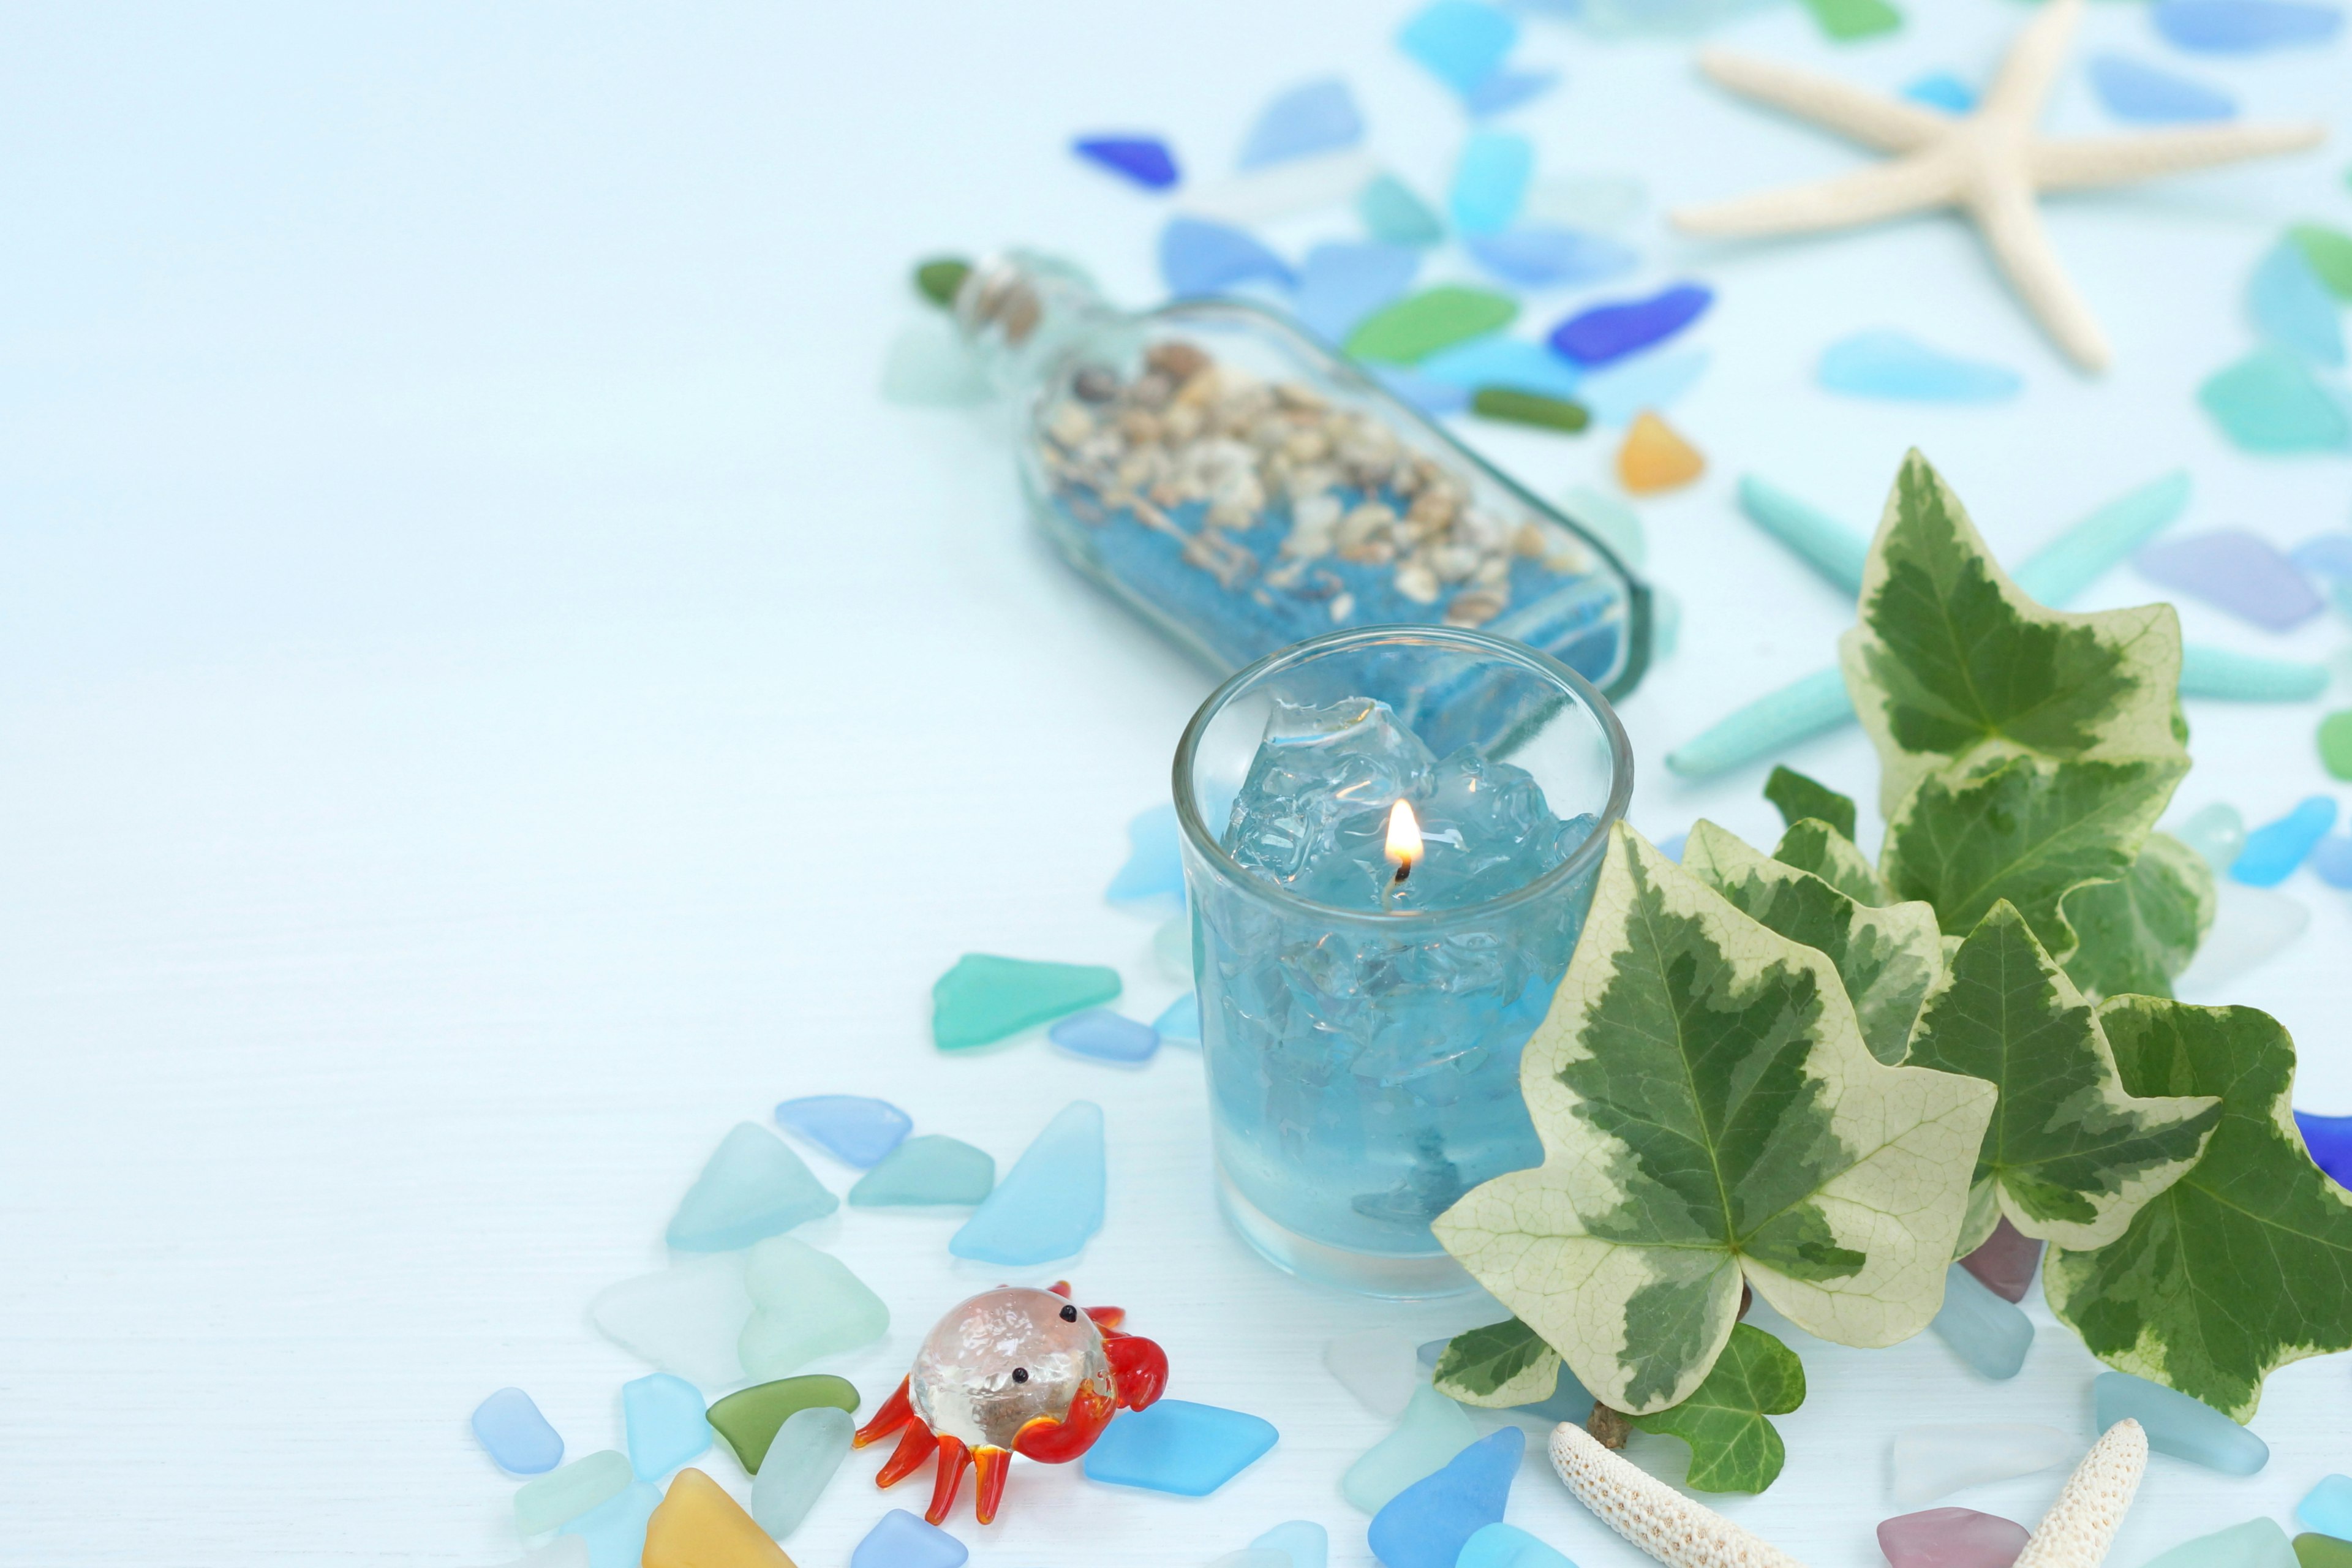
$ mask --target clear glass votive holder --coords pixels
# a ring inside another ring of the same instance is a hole
[[[1333,633],[1278,651],[1234,675],[1207,700],[1182,734],[1174,767],[1220,1203],[1240,1236],[1273,1263],[1301,1277],[1370,1295],[1407,1300],[1458,1293],[1473,1282],[1433,1238],[1429,1222],[1475,1184],[1542,1159],[1518,1086],[1519,1057],[1565,973],[1587,914],[1609,827],[1623,815],[1633,782],[1630,746],[1612,708],[1591,683],[1560,662],[1516,642],[1465,628],[1390,626]],[[1294,708],[1322,708],[1350,697],[1380,700],[1440,758],[1466,746],[1530,774],[1553,816],[1590,830],[1566,858],[1496,895],[1447,909],[1356,909],[1313,901],[1242,862],[1228,847],[1235,802],[1272,721]]]

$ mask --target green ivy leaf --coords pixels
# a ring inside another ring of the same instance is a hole
[[[1873,908],[1895,903],[1896,900],[1848,835],[1826,821],[1808,818],[1790,826],[1775,849],[1772,858],[1816,876],[1857,902]]]
[[[1861,1347],[1891,1344],[1922,1330],[1937,1310],[1995,1092],[1983,1081],[1875,1060],[1828,957],[1759,926],[1621,823],[1612,827],[1586,928],[1551,1009],[1522,1055],[1521,1086],[1546,1155],[1543,1164],[1482,1184],[1434,1223],[1443,1245],[1562,1357],[1594,1396],[1630,1415],[1658,1411],[1689,1398],[1717,1361],[1737,1318],[1743,1277],[1784,1316],[1813,1334]]]
[[[2065,897],[2062,910],[2079,936],[2080,945],[2065,965],[2071,979],[2095,997],[2132,994],[2170,997],[2172,981],[2187,968],[2212,921],[2216,906],[2215,879],[2201,855],[2168,835],[2152,832],[2130,873],[2119,881],[2086,885]]]
[[[1872,1054],[1889,1065],[1902,1063],[1921,1004],[1942,973],[1940,935],[1932,909],[1917,902],[1876,909],[1859,903],[1818,877],[1761,854],[1714,823],[1703,819],[1693,828],[1681,863],[1748,916],[1780,934],[1822,952],[1835,964]]]
[[[1516,1318],[1459,1333],[1449,1342],[1434,1370],[1436,1391],[1462,1403],[1491,1408],[1505,1408],[1540,1402],[1549,1397],[1557,1386],[1561,1360],[1559,1354],[1523,1321]]]
[[[2109,1000],[2098,1010],[2126,1089],[2137,1095],[2219,1095],[2221,1116],[2203,1156],[2185,1176],[2143,1207],[2119,1241],[2093,1251],[2051,1250],[2043,1265],[2044,1292],[2054,1313],[2108,1364],[2187,1393],[2244,1423],[2255,1414],[2264,1376],[2287,1362],[2352,1348],[2352,1195],[2328,1180],[2311,1161],[2290,1115],[2294,1060],[2293,1040],[2275,1020],[2252,1007],[2207,1008],[2128,994]]]
[[[2141,1207],[2178,1180],[2199,1160],[2221,1114],[2212,1097],[2137,1098],[2126,1092],[2113,1054],[2091,1005],[2042,949],[2014,908],[1997,904],[1958,948],[1948,984],[1927,1000],[1910,1043],[1909,1063],[1984,1079],[2000,1088],[2000,1103],[1979,1154],[1973,1187],[1991,1190],[2014,1226],[2030,1237],[2076,1248],[2096,1248],[2118,1238]]]
[[[1711,1492],[1762,1492],[1779,1476],[1786,1458],[1783,1441],[1767,1416],[1791,1412],[1801,1405],[1807,1393],[1803,1370],[1799,1357],[1773,1335],[1743,1322],[1736,1326],[1713,1370],[1687,1400],[1661,1412],[1631,1417],[1631,1425],[1643,1431],[1682,1437],[1693,1452],[1686,1483],[1694,1489]]]
[[[1853,799],[1794,770],[1776,765],[1763,788],[1766,798],[1780,811],[1786,827],[1792,828],[1808,818],[1827,823],[1850,841],[1856,835],[1857,807]]]

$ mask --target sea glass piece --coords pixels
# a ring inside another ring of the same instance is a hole
[[[2021,1301],[2037,1274],[2045,1243],[2023,1235],[2003,1215],[1986,1241],[1960,1261],[1960,1266],[2000,1299],[2013,1303]]]
[[[1422,1379],[1413,1340],[1398,1330],[1375,1327],[1350,1331],[1332,1339],[1324,1349],[1324,1363],[1328,1371],[1372,1414],[1387,1421],[1402,1417]]]
[[[2342,780],[2352,780],[2352,709],[2328,715],[2321,721],[2317,732],[2317,744],[2323,764],[2331,776]]]
[[[583,1457],[536,1479],[517,1489],[513,1506],[518,1532],[526,1537],[553,1529],[621,1494],[635,1479],[627,1458],[616,1450],[604,1450]]]
[[[994,1160],[985,1152],[945,1135],[926,1135],[908,1139],[852,1187],[847,1201],[856,1207],[976,1205],[984,1199],[994,1185]]]
[[[1894,31],[1902,26],[1902,14],[1885,0],[1804,0],[1822,33],[1837,42],[1849,42]]]
[[[1964,1488],[2034,1473],[2078,1458],[2081,1444],[2070,1434],[2047,1426],[2019,1424],[1916,1426],[1898,1433],[1893,1442],[1893,1494],[1898,1504],[1921,1504]]]
[[[1507,387],[1480,387],[1472,394],[1471,411],[1490,419],[1571,433],[1583,431],[1591,423],[1591,416],[1581,404]]]
[[[2352,304],[2352,235],[2320,225],[2304,224],[2292,226],[2288,235],[2303,251],[2308,265],[2326,288],[2339,300]]]
[[[863,1169],[877,1164],[903,1142],[912,1128],[911,1117],[890,1102],[871,1097],[830,1095],[801,1098],[780,1103],[773,1113],[778,1123],[819,1145],[847,1164]]]
[[[2231,1475],[2252,1475],[2266,1465],[2270,1449],[2260,1437],[2199,1399],[2125,1373],[2106,1370],[2095,1376],[2093,1385],[2096,1428],[2103,1432],[2123,1418],[2137,1419],[2145,1430],[2150,1448]]]
[[[1979,97],[1974,87],[1952,71],[1940,69],[1915,79],[1902,89],[1902,96],[1911,101],[1958,115],[1965,115],[1973,111]]]
[[[672,1374],[656,1373],[625,1384],[622,1391],[627,1449],[635,1473],[640,1479],[654,1480],[676,1469],[711,1447],[711,1428],[706,1417],[705,1402],[695,1385]]]
[[[679,1205],[665,1233],[667,1245],[679,1251],[709,1252],[737,1249],[835,1211],[839,1202],[786,1144],[754,1123],[743,1122],[731,1129]]]
[[[1507,327],[1518,312],[1515,300],[1489,290],[1455,285],[1444,285],[1418,292],[1377,311],[1352,330],[1345,344],[1347,353],[1354,358],[1388,364],[1414,365],[1443,349]]]
[[[1559,73],[1549,70],[1521,70],[1499,68],[1462,96],[1465,107],[1473,116],[1486,117],[1505,113],[1541,97],[1559,83]]]
[[[1616,241],[1565,228],[1525,225],[1496,233],[1465,235],[1465,246],[1474,259],[1489,273],[1508,283],[1529,289],[1579,285],[1600,281],[1633,270],[1639,263],[1638,254]]]
[[[560,1530],[561,1538],[575,1538],[585,1551],[587,1568],[640,1568],[649,1518],[662,1500],[662,1489],[649,1481],[637,1480],[611,1499],[564,1523]]]
[[[1362,140],[1365,125],[1347,83],[1339,78],[1325,78],[1304,83],[1280,93],[1264,108],[1245,138],[1238,160],[1238,168],[1248,170],[1355,146]]]
[[[1163,1041],[1170,1044],[1201,1046],[1202,1022],[1197,993],[1188,989],[1168,1005],[1154,1022],[1153,1028]]]
[[[2242,816],[2235,806],[2223,803],[2213,803],[2200,809],[2175,831],[2175,836],[2200,854],[2216,871],[2225,870],[2243,850],[2247,833]]]
[[[1645,411],[1635,417],[1619,450],[1616,464],[1620,481],[1625,489],[1635,495],[1652,494],[1683,486],[1697,479],[1706,467],[1702,456],[1656,415]]]
[[[1497,69],[1517,42],[1518,25],[1507,12],[1472,0],[1437,0],[1408,19],[1397,36],[1402,49],[1458,94],[1466,95]]]
[[[1072,144],[1076,155],[1148,189],[1165,190],[1176,185],[1181,175],[1175,160],[1166,142],[1156,137],[1139,134],[1090,136],[1075,139]]]
[[[2149,1560],[2145,1568],[2297,1568],[2298,1559],[2284,1530],[2271,1519],[2253,1520],[2180,1543]]]
[[[2238,114],[2238,103],[2225,92],[2118,54],[2107,53],[2093,56],[2085,64],[2091,85],[2107,111],[2119,120],[2139,124],[2194,123],[2229,120]]]
[[[1473,340],[1431,355],[1417,367],[1420,374],[1465,387],[1497,386],[1513,388],[1559,398],[1574,397],[1581,375],[1578,368],[1542,344],[1497,333]]]
[[[2310,796],[2284,816],[2249,832],[2245,847],[2230,868],[2231,879],[2254,888],[2274,888],[2301,866],[2311,849],[2335,825],[2338,809],[2332,796]]]
[[[860,1404],[856,1386],[841,1377],[819,1374],[771,1381],[730,1394],[709,1406],[706,1417],[713,1430],[728,1443],[747,1472],[757,1475],[779,1430],[791,1416],[807,1408],[828,1407],[853,1414]]]
[[[1329,208],[1349,202],[1377,172],[1376,163],[1361,150],[1344,150],[1293,160],[1244,174],[1223,183],[1192,194],[1186,205],[1196,216],[1245,230],[1251,226],[1273,223],[1304,213]]]
[[[2255,329],[2271,343],[2315,364],[2341,367],[2346,362],[2340,303],[2314,273],[2303,248],[2289,237],[2275,244],[2259,263],[2248,281],[2247,308]]]
[[[2001,402],[2018,395],[2023,384],[2021,378],[2006,368],[1949,354],[1896,330],[1880,329],[1859,333],[1830,345],[1818,365],[1819,381],[1829,390],[1851,395],[1900,401],[1954,403]]]
[[[2306,1529],[2344,1540],[2352,1540],[2352,1477],[2333,1473],[2322,1479],[2297,1504],[2295,1517]]]
[[[2150,16],[2161,36],[2183,49],[2209,53],[2244,53],[2320,44],[2333,37],[2341,26],[2341,14],[2335,7],[2290,0],[2157,0]]]
[[[2294,1536],[2292,1545],[2299,1568],[2352,1568],[2352,1542],[2317,1532],[2308,1532]]]
[[[940,1049],[957,1050],[990,1044],[1084,1008],[1107,1003],[1120,994],[1118,973],[1108,967],[1031,961],[982,954],[965,954],[933,985],[933,1031]]]
[[[1086,1456],[1083,1473],[1092,1480],[1190,1497],[1208,1496],[1271,1449],[1277,1438],[1276,1428],[1262,1418],[1237,1411],[1163,1397],[1146,1409],[1117,1416]]]
[[[679,1471],[648,1521],[642,1562],[645,1568],[794,1568],[790,1558],[727,1491],[700,1469],[688,1468]]]
[[[744,1283],[755,1308],[738,1344],[746,1375],[762,1382],[784,1377],[817,1357],[855,1350],[879,1339],[888,1328],[887,1307],[841,1260],[787,1236],[762,1240],[750,1250]]]
[[[971,264],[961,257],[942,256],[927,258],[917,264],[912,272],[912,280],[919,295],[931,304],[945,309],[952,306],[963,282],[971,271]]]
[[[1557,350],[1583,365],[1601,365],[1652,346],[1682,331],[1704,314],[1713,301],[1713,292],[1703,285],[1684,283],[1647,298],[1596,305],[1573,314],[1553,330],[1549,341]]]
[[[593,1299],[587,1310],[592,1324],[610,1340],[656,1366],[702,1386],[725,1386],[742,1381],[743,1372],[738,1351],[740,1337],[753,1308],[744,1282],[745,1261],[739,1254],[690,1260],[675,1268],[616,1283]]]
[[[1531,187],[1522,215],[1530,222],[1559,225],[1585,231],[1622,229],[1638,216],[1647,205],[1647,188],[1639,178],[1631,175],[1593,173],[1578,173],[1541,178]]]
[[[887,351],[879,388],[886,402],[917,407],[969,407],[985,401],[991,392],[979,362],[948,322],[935,319],[908,323],[894,335]]]
[[[1973,1370],[1992,1380],[2005,1380],[2018,1374],[2035,1334],[2032,1321],[2016,1305],[1986,1287],[1969,1270],[1956,1263],[1948,1268],[1944,1302],[1929,1326]]]
[[[2334,834],[2322,838],[2310,851],[2306,862],[2315,876],[2331,888],[2352,889],[2352,835]]]
[[[1436,245],[1444,239],[1445,229],[1434,212],[1396,176],[1383,172],[1366,184],[1357,197],[1357,214],[1374,240],[1387,244],[1418,248]]]
[[[1521,210],[1534,169],[1534,148],[1528,138],[1509,132],[1474,132],[1458,159],[1448,198],[1450,214],[1454,228],[1465,237],[1496,234],[1509,227]]]
[[[1880,1522],[1875,1533],[1890,1568],[2011,1568],[2031,1535],[2025,1527],[2005,1518],[1959,1507],[1946,1507],[1902,1515]]]
[[[478,1405],[471,1415],[472,1429],[487,1452],[502,1469],[515,1475],[541,1475],[561,1462],[564,1443],[525,1391],[510,1386],[496,1391]]]
[[[1162,973],[1170,979],[1190,983],[1194,979],[1192,960],[1192,922],[1185,915],[1171,916],[1155,930],[1152,941],[1154,961]]]
[[[1159,1049],[1159,1036],[1152,1026],[1108,1009],[1090,1009],[1057,1022],[1049,1028],[1048,1037],[1055,1045],[1076,1055],[1106,1061],[1131,1064],[1145,1062]]]
[[[1312,248],[1303,262],[1292,310],[1303,326],[1318,338],[1332,343],[1343,342],[1352,329],[1373,311],[1399,299],[1410,286],[1421,261],[1417,251],[1406,246],[1370,242],[1322,244]],[[1162,806],[1148,816],[1165,815],[1165,851],[1155,850],[1150,864],[1159,874],[1153,891],[1160,891],[1168,869],[1172,868],[1174,894],[1180,904],[1182,897],[1181,866],[1177,852],[1173,806]],[[1144,818],[1139,818],[1133,831],[1137,831],[1135,868],[1146,849],[1139,833]]]
[[[2289,629],[2324,612],[2326,602],[2279,550],[2259,535],[2242,530],[2220,530],[2157,541],[2142,549],[2134,558],[2135,569],[2153,582],[2192,596],[2273,631]]]
[[[1434,417],[1461,413],[1468,408],[1472,389],[1397,367],[1371,367],[1375,378],[1394,395],[1421,413]]]
[[[1292,1521],[1280,1524],[1266,1531],[1250,1543],[1250,1551],[1281,1552],[1286,1557],[1289,1568],[1328,1568],[1328,1536],[1324,1525],[1309,1521]]]
[[[850,1568],[959,1568],[969,1557],[968,1548],[955,1537],[904,1510],[892,1510],[884,1516],[853,1551]]]
[[[1543,1400],[1531,1404],[1509,1407],[1515,1413],[1554,1425],[1564,1421],[1582,1426],[1589,1420],[1595,1400],[1563,1363],[1555,1382],[1552,1393]]]
[[[498,1568],[604,1568],[604,1564],[593,1563],[587,1542],[570,1534],[560,1533],[552,1542]]]
[[[1281,258],[1251,235],[1230,225],[1186,216],[1173,216],[1161,231],[1158,251],[1160,272],[1172,296],[1213,295],[1246,282],[1264,280],[1286,288],[1295,281],[1291,268]]]
[[[1638,568],[1644,563],[1647,552],[1644,531],[1638,513],[1630,505],[1613,496],[1583,485],[1569,489],[1561,499],[1561,508],[1568,515],[1610,547],[1626,564]]]
[[[1106,1183],[1104,1122],[1100,1106],[1077,1100],[1057,1113],[949,1244],[954,1256],[1013,1267],[1024,1267],[1072,1256],[1098,1230],[1103,1221]]]
[[[1407,1487],[1378,1511],[1369,1529],[1370,1545],[1385,1568],[1454,1568],[1463,1548],[1479,1530],[1502,1521],[1511,1484],[1525,1454],[1526,1431],[1509,1425],[1471,1444],[1436,1472]]]
[[[1340,1490],[1348,1502],[1367,1514],[1374,1514],[1411,1484],[1434,1473],[1477,1438],[1478,1434],[1463,1407],[1425,1384],[1417,1387],[1397,1428],[1356,1460],[1343,1476]]]
[[[2336,580],[2352,579],[2352,532],[2335,531],[2315,535],[2300,542],[2287,552],[2289,561],[2305,573]]]
[[[1507,1523],[1497,1522],[1484,1526],[1464,1544],[1454,1568],[1577,1568],[1571,1560],[1538,1539]]]
[[[2278,659],[2191,643],[2183,647],[2179,689],[2181,695],[2236,701],[2302,701],[2319,695],[2330,682],[2326,666],[2302,661]]]
[[[1712,357],[1706,349],[1691,349],[1631,357],[1585,374],[1578,395],[1590,410],[1595,422],[1605,426],[1629,426],[1643,412],[1662,413],[1678,402],[1703,377]]]
[[[2185,994],[2194,991],[2202,999],[2214,996],[2301,937],[2311,923],[2311,909],[2292,897],[2273,890],[2246,886],[2225,879],[2219,885],[2215,920],[2189,968],[2178,977],[2177,985]]]
[[[2282,453],[2340,450],[2352,446],[2352,411],[2315,377],[2309,366],[2296,355],[2274,347],[2264,347],[2208,378],[2199,388],[2199,401],[2233,443],[2248,451]]]
[[[750,1511],[758,1524],[772,1537],[788,1537],[804,1519],[850,1451],[856,1423],[849,1411],[828,1405],[806,1407],[789,1416],[768,1448],[751,1491]]]

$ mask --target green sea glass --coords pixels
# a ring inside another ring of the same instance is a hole
[[[623,1493],[635,1479],[628,1457],[615,1450],[604,1450],[581,1458],[519,1488],[513,1500],[518,1532],[526,1537],[550,1531]]]
[[[1425,1384],[1417,1388],[1398,1427],[1359,1458],[1343,1476],[1340,1488],[1347,1501],[1367,1514],[1375,1514],[1406,1488],[1439,1471],[1479,1436],[1463,1407]]]
[[[741,1333],[738,1350],[747,1375],[762,1380],[782,1377],[818,1357],[855,1350],[877,1340],[888,1331],[889,1314],[884,1302],[837,1258],[789,1237],[773,1237],[751,1248],[744,1282],[754,1309]]]
[[[2323,764],[2331,775],[2339,780],[2352,780],[2352,709],[2330,714],[2321,721],[2317,732],[2317,744]]]
[[[857,1390],[845,1378],[820,1374],[787,1378],[758,1384],[731,1394],[709,1406],[706,1416],[710,1426],[732,1448],[747,1473],[758,1474],[768,1450],[784,1422],[800,1410],[825,1406],[854,1414],[861,1402]]]
[[[2337,300],[2352,304],[2352,236],[2320,225],[2298,225],[2289,230],[2289,236],[2300,248],[2312,271]]]
[[[853,1206],[901,1206],[978,1204],[986,1198],[994,1186],[995,1163],[989,1153],[951,1137],[935,1134],[908,1138],[851,1188],[847,1202]]]
[[[1477,388],[1472,398],[1472,412],[1491,419],[1572,433],[1583,431],[1591,422],[1590,412],[1579,403],[1506,387],[1487,386]]]
[[[786,1144],[754,1123],[743,1122],[730,1131],[680,1204],[665,1237],[669,1246],[680,1251],[710,1252],[737,1249],[834,1211],[839,1202]]]
[[[983,954],[965,954],[933,987],[935,1042],[941,1050],[961,1050],[987,1045],[1085,1008],[1108,1003],[1118,995],[1122,985],[1116,971],[1106,967],[1030,961]]]
[[[2352,1568],[2352,1542],[2317,1532],[2305,1532],[2294,1537],[2291,1544],[2300,1568]]]
[[[2262,1517],[2182,1542],[2151,1560],[2146,1568],[2299,1568],[2298,1559],[2284,1530],[2273,1520]]]
[[[1806,0],[1806,4],[1821,29],[1833,40],[1843,42],[1876,36],[1900,28],[1903,16],[1885,0]]]
[[[1518,305],[1510,298],[1484,289],[1447,284],[1423,290],[1379,310],[1358,325],[1346,340],[1345,352],[1353,358],[1380,363],[1411,365],[1445,347],[1507,327],[1517,316]]]

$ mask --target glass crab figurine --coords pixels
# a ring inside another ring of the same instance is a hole
[[[899,1444],[876,1477],[877,1488],[892,1487],[937,1454],[933,1496],[925,1518],[935,1526],[946,1521],[967,1467],[977,1466],[976,1517],[981,1524],[992,1523],[1000,1505],[1014,1452],[1045,1463],[1067,1463],[1087,1452],[1118,1409],[1142,1410],[1160,1398],[1170,1373],[1165,1353],[1155,1342],[1119,1331],[1125,1310],[1107,1306],[1082,1310],[1067,1300],[1070,1286],[1060,1281],[1051,1290],[1003,1286],[967,1300],[945,1313],[923,1342],[911,1373],[853,1441],[861,1448],[898,1432]]]

